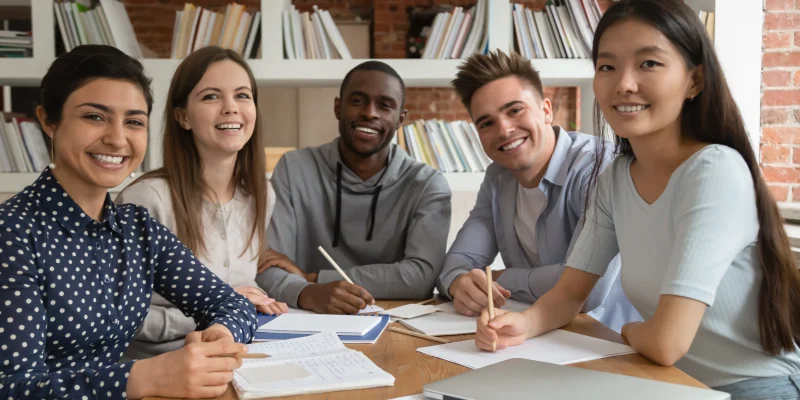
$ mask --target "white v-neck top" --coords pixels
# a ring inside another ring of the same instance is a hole
[[[630,174],[631,157],[621,157],[600,176],[596,197],[587,214],[586,224],[568,261],[569,266],[603,276],[609,262],[619,250],[622,259],[621,284],[628,299],[646,320],[654,315],[660,296],[666,294],[694,299],[708,305],[689,351],[675,366],[707,385],[713,387],[758,377],[782,376],[800,373],[799,351],[774,357],[762,350],[758,322],[758,297],[762,278],[756,243],[759,228],[753,182],[745,160],[733,149],[720,145],[708,145],[693,155],[674,171],[663,193],[651,204],[646,203],[637,192]]]

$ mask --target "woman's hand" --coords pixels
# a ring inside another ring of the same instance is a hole
[[[261,262],[258,268],[258,274],[269,268],[279,268],[291,274],[294,274],[302,277],[310,283],[316,283],[318,275],[317,273],[306,273],[296,265],[286,256],[274,250],[268,250],[265,257]]]
[[[234,337],[227,327],[221,324],[213,324],[204,330],[191,332],[185,337],[185,345],[193,343],[216,342],[235,342]]]
[[[235,288],[236,292],[246,297],[251,303],[255,305],[257,311],[264,314],[281,314],[288,311],[288,307],[285,303],[277,302],[271,298],[262,290],[256,287],[248,287],[239,287]]]
[[[492,343],[496,341],[496,349],[500,350],[520,344],[530,337],[528,332],[530,332],[528,320],[524,314],[515,312],[510,312],[500,309],[495,309],[495,318],[491,320],[489,318],[488,309],[484,309],[478,321],[475,342],[476,346],[483,350],[492,351]]]
[[[126,389],[127,398],[135,399],[150,396],[156,396],[180,398],[207,398],[220,396],[227,390],[229,382],[233,379],[233,371],[242,365],[242,360],[233,355],[247,352],[246,346],[242,344],[227,340],[228,330],[224,331],[213,326],[202,332],[197,332],[199,341],[190,342],[187,335],[187,345],[177,350],[151,358],[137,361],[132,366]]]

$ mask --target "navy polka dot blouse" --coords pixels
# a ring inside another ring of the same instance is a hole
[[[201,264],[174,234],[150,217],[145,208],[128,205],[116,206],[107,194],[102,222],[86,216],[46,168],[32,186],[0,205],[0,399],[36,398],[117,399],[125,398],[125,391],[132,362],[117,363],[148,312],[152,290],[156,291],[197,321],[199,330],[218,323],[228,327],[237,342],[249,343],[256,329],[256,309],[246,298],[236,293]]]

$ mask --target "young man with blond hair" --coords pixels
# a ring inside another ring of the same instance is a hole
[[[485,266],[491,264],[499,251],[506,268],[493,273],[495,306],[502,306],[507,298],[533,303],[556,283],[564,268],[566,259],[581,230],[592,168],[596,161],[594,153],[598,138],[578,132],[569,132],[553,124],[553,105],[544,95],[541,79],[529,61],[515,53],[509,55],[497,50],[491,54],[474,54],[462,64],[452,84],[475,123],[483,149],[494,162],[487,170],[474,207],[447,254],[437,285],[440,293],[453,299],[457,311],[465,315],[476,316],[488,305]],[[583,310],[618,332],[624,323],[642,319],[622,293],[618,278],[619,262],[617,257],[585,303]],[[602,165],[611,159],[602,159]]]

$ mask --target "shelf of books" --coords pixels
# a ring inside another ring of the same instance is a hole
[[[293,87],[336,87],[347,71],[364,60],[352,57],[337,23],[327,10],[315,7],[310,11],[299,11],[290,0],[260,0],[260,7],[247,7],[233,2],[223,7],[208,7],[204,0],[196,0],[176,10],[168,58],[158,59],[137,40],[123,0],[7,0],[22,4],[22,12],[29,10],[29,31],[0,33],[0,85],[37,86],[57,54],[83,43],[111,44],[140,59],[152,79],[155,98],[145,170],[160,167],[161,126],[164,99],[173,73],[185,55],[203,46],[216,44],[236,50],[247,59],[260,85]],[[409,87],[448,87],[463,59],[474,53],[496,49],[515,50],[530,58],[546,86],[576,86],[580,88],[580,118],[584,131],[591,132],[591,105],[594,100],[591,83],[594,72],[590,58],[591,38],[601,13],[594,0],[552,0],[545,8],[533,10],[507,0],[474,0],[470,6],[449,8],[430,17],[420,33],[419,58],[381,60],[395,68]],[[709,29],[734,96],[741,109],[756,150],[760,139],[760,103],[761,26],[763,11],[760,2],[736,2],[717,0],[687,0]],[[26,178],[10,179],[9,172],[0,171],[0,193],[21,188],[16,182]],[[455,187],[472,181],[471,172],[445,172],[449,175],[464,174],[464,180],[454,180]],[[469,186],[476,191],[480,178]]]

